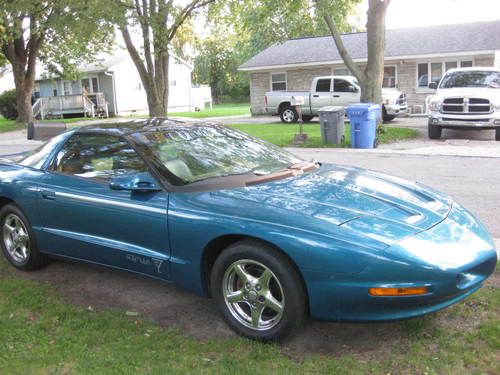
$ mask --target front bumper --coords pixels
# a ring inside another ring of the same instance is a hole
[[[406,104],[402,105],[396,104],[385,104],[384,107],[387,114],[388,115],[394,116],[398,116],[403,115],[407,113],[408,109]]]
[[[493,273],[496,266],[497,256],[492,239],[484,227],[473,216],[460,206],[455,205],[446,219],[428,230],[407,238],[381,251],[374,251],[373,260],[358,274],[317,275],[305,275],[310,299],[310,311],[312,318],[333,321],[384,321],[404,319],[422,315],[442,309],[462,300],[480,288],[485,280]],[[426,286],[430,289],[427,294],[416,296],[387,297],[371,296],[368,292],[370,287],[415,287]]]
[[[429,117],[429,124],[435,125],[444,128],[478,129],[493,129],[500,128],[500,112],[497,111],[490,114],[480,115],[467,115],[445,114],[438,112],[430,112]]]

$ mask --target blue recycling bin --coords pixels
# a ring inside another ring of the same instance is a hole
[[[359,148],[370,149],[376,147],[376,132],[377,120],[380,115],[381,107],[382,106],[371,103],[359,103],[348,106],[346,109],[350,122],[351,136],[351,146],[354,148]]]

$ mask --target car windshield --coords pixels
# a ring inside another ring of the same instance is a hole
[[[273,145],[240,132],[220,126],[184,126],[177,129],[160,130],[135,133],[133,138],[143,149],[147,153],[147,157],[155,164],[166,179],[177,185],[182,185],[210,178],[221,177],[242,174],[264,175],[278,171],[301,161],[301,160]]]
[[[470,87],[477,87],[500,88],[500,72],[492,71],[458,71],[454,72],[451,72],[445,75],[440,84],[440,88]]]

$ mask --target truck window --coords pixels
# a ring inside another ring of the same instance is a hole
[[[337,92],[354,92],[356,91],[354,86],[349,82],[345,80],[341,79],[335,79],[334,82],[334,91]]]
[[[317,82],[316,88],[316,92],[330,92],[331,79],[319,79]]]

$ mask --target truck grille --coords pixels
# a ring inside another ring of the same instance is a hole
[[[404,93],[402,93],[399,97],[397,101],[398,106],[399,105],[403,105],[402,106],[406,105],[406,94]]]
[[[489,100],[481,98],[448,98],[443,101],[442,109],[441,112],[445,114],[470,114],[474,115],[481,114],[488,114],[492,112],[492,108]]]

